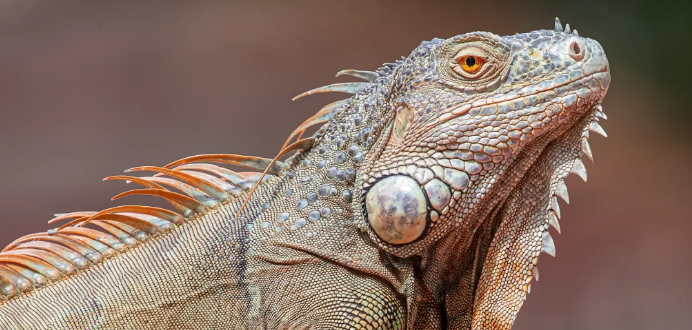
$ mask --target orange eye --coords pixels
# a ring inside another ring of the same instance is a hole
[[[469,55],[463,57],[459,59],[459,63],[462,69],[466,72],[471,74],[475,73],[480,70],[484,63],[484,59],[477,56]]]

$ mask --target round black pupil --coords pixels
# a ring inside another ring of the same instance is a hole
[[[471,56],[468,56],[465,60],[465,64],[470,67],[474,66],[476,63],[475,57]]]

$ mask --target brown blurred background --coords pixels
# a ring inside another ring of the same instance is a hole
[[[552,27],[555,15],[579,30],[580,34],[600,41],[609,56],[614,81],[603,104],[610,119],[602,124],[610,136],[607,140],[594,134],[591,141],[596,164],[587,163],[589,184],[571,177],[568,181],[572,206],[563,205],[562,235],[555,235],[558,258],[541,257],[541,277],[519,315],[514,329],[692,329],[692,203],[687,192],[692,184],[689,126],[692,118],[688,97],[692,86],[690,5],[643,1],[604,4],[596,0],[525,2],[452,1],[225,1],[66,1],[4,0],[0,2],[0,210],[0,245],[4,246],[18,236],[51,228],[45,223],[55,212],[98,210],[114,205],[108,198],[126,189],[123,183],[99,180],[136,165],[160,165],[185,156],[202,153],[236,153],[272,157],[289,133],[306,118],[337,95],[319,95],[291,103],[291,97],[311,88],[341,80],[332,77],[340,68],[372,69],[408,53],[422,41],[483,29],[503,35]]]

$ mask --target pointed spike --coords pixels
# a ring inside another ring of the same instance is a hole
[[[576,158],[573,164],[573,167],[571,171],[571,173],[578,175],[585,183],[587,180],[587,173],[584,165],[580,158]]]
[[[26,242],[37,241],[50,240],[55,236],[44,233],[35,233],[33,234],[25,235],[13,241],[0,251],[3,252],[15,249],[19,245]]]
[[[352,76],[372,82],[376,80],[378,78],[378,74],[376,72],[359,70],[347,69],[339,71],[336,75],[336,77],[338,77],[344,75],[348,75]]]
[[[243,190],[247,191],[251,190],[258,181],[262,173],[258,172],[239,172],[238,174],[243,178],[237,184],[243,188]],[[266,174],[262,180],[265,181],[273,176]]]
[[[569,203],[569,197],[566,185],[563,179],[560,179],[557,184],[555,195],[562,198],[568,205]]]
[[[331,111],[320,112],[315,115],[304,122],[300,127],[304,129],[308,129],[307,128],[318,124],[325,123],[334,118],[337,113],[337,110],[340,108],[336,108]]]
[[[567,24],[566,23],[564,31],[566,34],[570,34],[571,32],[570,26],[571,25]]]
[[[121,221],[117,220],[92,220],[93,224],[99,222],[109,224],[120,229],[129,235],[137,241],[144,242],[148,240],[150,236],[143,230],[141,230],[133,225],[127,224]],[[135,243],[138,244],[140,243]]]
[[[277,175],[287,166],[283,162],[261,157],[248,156],[229,154],[206,154],[204,155],[190,156],[171,163],[163,167],[168,168],[180,165],[197,162],[215,162],[229,164],[243,167],[259,171],[264,171],[269,166],[268,174]]]
[[[61,232],[55,235],[51,235],[43,236],[43,239],[37,239],[37,241],[56,242],[61,244],[74,251],[80,255],[85,257],[91,261],[95,263],[101,261],[102,255],[97,251],[90,246],[83,242],[75,238],[65,234],[61,230]]]
[[[105,221],[110,223],[114,225],[121,225],[121,224],[129,226],[133,228],[137,231],[140,231],[152,236],[160,234],[163,231],[160,227],[150,221],[144,219],[142,218],[146,216],[139,217],[130,215],[122,214],[108,214],[99,217],[99,220]]]
[[[300,140],[299,140],[284,148],[278,154],[267,167],[264,171],[259,178],[257,182],[249,191],[247,196],[235,215],[236,219],[240,214],[243,209],[252,196],[254,192],[268,172],[268,170],[274,162],[288,153],[295,151],[299,151],[308,150],[313,147],[315,140],[316,139],[312,137]]]
[[[127,245],[119,240],[118,238],[108,233],[105,233],[94,229],[82,227],[69,227],[61,230],[60,233],[66,234],[70,236],[70,238],[81,241],[78,237],[85,237],[96,241],[100,243],[104,244],[118,252],[123,252],[127,249]],[[104,252],[100,252],[104,254],[102,255],[109,256]],[[91,244],[92,248],[97,248]]]
[[[531,284],[528,284],[527,293],[528,294],[532,293],[531,292]]]
[[[234,171],[213,164],[199,163],[192,163],[176,166],[174,169],[182,171],[189,170],[200,171],[211,173],[216,175],[224,179],[232,184],[245,190],[249,190],[252,186],[248,187],[242,186],[239,184],[246,179]]]
[[[14,251],[4,251],[0,256],[0,263],[14,264],[25,267],[42,275],[51,280],[59,280],[62,276],[61,272],[50,264],[38,258],[32,256],[15,254]]]
[[[541,253],[542,252],[546,253],[553,257],[557,256],[556,255],[556,251],[555,247],[554,242],[548,231],[544,231],[543,234],[543,244],[541,249]]]
[[[294,101],[301,98],[309,95],[321,93],[336,92],[340,92],[352,94],[355,94],[364,90],[371,84],[363,82],[350,82],[348,83],[337,83],[316,88],[300,94],[292,99]]]
[[[239,194],[240,189],[234,185],[225,180],[221,177],[218,177],[201,171],[191,170],[179,170],[180,172],[185,173],[210,182],[237,198]]]
[[[68,235],[68,237],[72,238],[92,248],[98,252],[96,253],[92,253],[84,256],[94,263],[98,263],[105,258],[106,259],[110,258],[118,254],[117,253],[116,250],[107,245],[96,240],[85,236],[79,235]],[[125,244],[119,243],[123,246]]]
[[[88,260],[81,255],[70,249],[64,247],[60,245],[54,243],[38,241],[31,241],[20,244],[17,247],[18,250],[25,249],[36,249],[51,252],[56,254],[65,260],[71,263],[80,269],[86,268],[89,264]]]
[[[351,100],[347,98],[348,99],[345,99],[333,102],[321,108],[316,114],[334,111],[348,104]]]
[[[591,149],[587,139],[586,138],[582,138],[581,150],[593,163],[593,157]]]
[[[533,276],[537,282],[538,280],[539,282],[539,271],[538,266],[533,266],[532,270]]]
[[[108,233],[114,236],[120,241],[124,243],[128,247],[135,246],[139,244],[138,240],[131,236],[125,231],[116,226],[113,225],[105,221],[97,220],[91,220],[90,223],[99,227],[104,230]],[[82,227],[70,227],[62,230],[62,231],[66,231],[67,229],[76,228],[84,228]]]
[[[240,172],[239,174],[244,177],[246,181],[250,182],[254,185],[257,181],[258,182],[261,177],[263,182],[272,177],[271,175],[267,174],[263,176],[262,177],[262,173],[258,172]]]
[[[0,283],[2,283],[2,280],[12,284],[17,289],[22,292],[26,292],[30,291],[33,287],[33,283],[28,279],[24,277],[10,268],[6,266],[0,265]],[[5,296],[9,296],[8,292],[4,292],[0,291],[0,294],[5,294]],[[4,291],[5,288],[0,289]],[[6,291],[11,291],[10,289]]]
[[[605,113],[601,111],[596,111],[596,117],[606,120],[608,119]]]
[[[548,212],[548,224],[553,227],[557,230],[557,232],[561,234],[560,223],[559,225],[559,220],[555,212],[551,210],[551,211]]]
[[[48,231],[49,236],[50,235],[54,235],[58,233],[58,231],[67,227],[76,226],[82,226],[86,224],[86,222],[89,218],[89,216],[84,216],[86,217],[78,217],[62,225],[56,229],[52,229]]]
[[[124,180],[128,183],[133,182],[141,185],[148,188],[167,190],[167,189],[160,185],[154,182],[149,181],[139,177],[130,176],[122,175],[113,176],[107,177],[103,179],[104,181],[119,180]],[[185,214],[187,212],[191,212],[189,209],[179,204],[169,201],[173,207],[181,213]]]
[[[211,164],[187,164],[176,167],[176,169],[194,175],[198,175],[205,174],[200,171],[210,172],[222,177],[218,180],[225,182],[224,186],[226,191],[235,196],[239,196],[243,191],[247,191],[252,188],[253,183],[248,183],[246,177],[235,172],[227,169],[216,166],[218,168],[223,170],[223,171],[212,168],[207,168],[207,166],[215,166]],[[187,168],[192,169],[192,166],[202,165],[205,168],[195,168],[195,171],[187,170]]]
[[[75,212],[65,213],[58,215],[54,218],[48,221],[49,224],[67,219],[74,219],[92,216],[94,214],[96,214],[96,212],[86,211],[82,211],[84,212]]]
[[[28,256],[36,258],[46,262],[59,271],[63,274],[68,275],[74,273],[77,269],[74,265],[54,253],[36,249],[30,248],[23,249],[17,249],[10,251],[4,253],[8,254],[20,256]]]
[[[206,206],[212,208],[216,207],[218,205],[218,201],[199,189],[181,181],[175,179],[157,176],[152,177],[141,177],[141,178],[149,181],[156,182],[161,184],[166,185],[179,190],[189,196],[197,200],[202,203]]]
[[[89,222],[97,219],[107,221],[113,221],[126,224],[133,227],[152,235],[158,234],[161,232],[160,228],[151,222],[138,217],[121,213],[104,213],[96,215],[84,220],[79,226],[83,226]]]
[[[167,168],[152,166],[141,166],[126,170],[126,172],[139,171],[149,171],[158,172],[184,181],[206,193],[218,201],[223,202],[229,199],[230,197],[223,189],[206,180],[178,171]]]
[[[175,212],[165,209],[156,207],[135,205],[123,205],[105,209],[95,214],[90,218],[96,218],[102,215],[115,213],[122,212],[127,212],[144,214],[153,216],[158,218],[163,219],[172,223],[179,224],[184,220],[183,216]]]
[[[22,276],[28,280],[32,281],[34,288],[39,288],[49,283],[47,278],[41,274],[25,266],[17,264],[5,263],[4,265]]]
[[[134,195],[148,195],[161,197],[165,199],[182,205],[189,209],[190,209],[197,213],[203,213],[203,211],[207,209],[203,204],[194,199],[190,197],[166,190],[156,189],[134,189],[118,194],[111,199],[114,200],[127,196]]]
[[[589,130],[601,135],[604,137],[607,137],[607,133],[604,130],[600,125],[599,123],[594,121],[589,124]]]
[[[292,140],[297,136],[299,140],[302,135],[308,128],[312,126],[324,124],[328,122],[335,117],[336,113],[339,108],[335,108],[330,111],[321,111],[304,121],[299,127],[294,130],[285,142],[282,148],[284,148],[289,145]]]
[[[317,125],[321,125],[329,122],[334,115],[330,113],[325,116],[319,116],[316,118],[312,117],[307,120],[297,128],[294,130],[285,143],[284,147],[290,144],[294,137],[298,137],[299,140],[305,132],[309,127]]]
[[[572,35],[577,36],[579,36],[577,29],[574,29],[572,33]]]
[[[72,238],[59,234],[54,235],[50,235],[43,233],[37,233],[24,236],[14,241],[2,250],[2,252],[8,251],[14,249],[21,244],[28,242],[36,241],[55,242],[59,243],[64,246],[73,250],[82,255],[87,255],[95,251],[82,243]]]
[[[116,176],[110,176],[103,179],[103,181],[122,180],[126,181],[128,183],[136,183],[149,188],[160,189],[165,189],[164,187],[153,182],[142,179],[139,177],[130,176],[124,175],[118,175]]]
[[[551,199],[551,207],[550,207],[555,213],[558,218],[558,220],[561,216],[559,204],[557,199],[554,195]]]
[[[555,18],[555,22],[554,31],[557,32],[561,32],[563,31],[563,27],[558,17]]]
[[[154,216],[144,214],[136,213],[121,213],[128,216],[130,216],[135,217],[149,222],[156,226],[160,229],[164,231],[172,230],[175,226],[170,222]]]

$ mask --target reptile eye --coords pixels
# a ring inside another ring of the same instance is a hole
[[[485,62],[483,58],[478,56],[469,55],[463,57],[459,59],[459,63],[462,69],[467,73],[473,74],[479,71]]]

